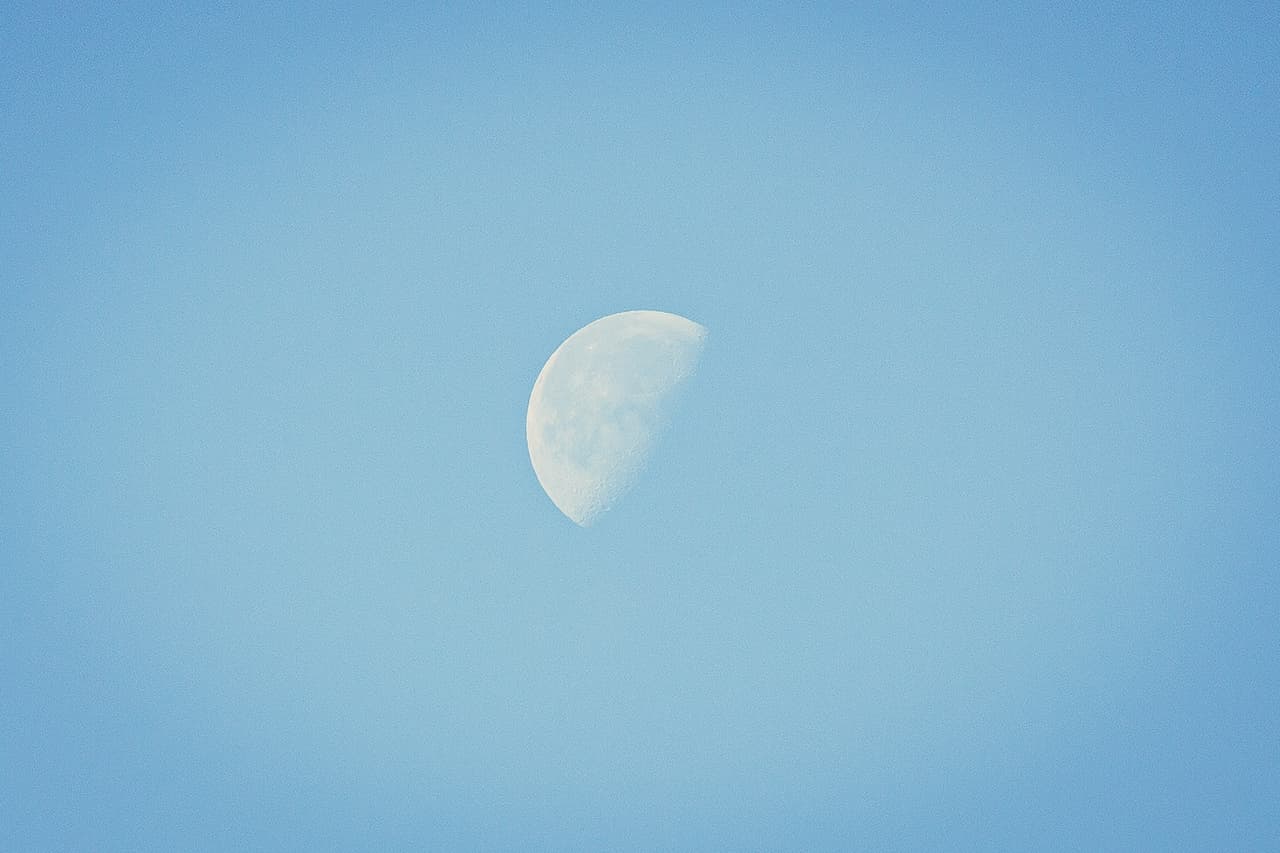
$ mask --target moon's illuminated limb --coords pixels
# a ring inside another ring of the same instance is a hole
[[[706,335],[705,327],[680,316],[658,311],[640,310],[614,314],[592,322],[566,339],[547,361],[534,384],[525,424],[530,458],[538,480],[552,501],[566,516],[583,527],[591,524],[632,486],[665,422],[672,392],[694,372]]]

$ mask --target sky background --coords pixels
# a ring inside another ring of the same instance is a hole
[[[1274,4],[973,7],[683,4],[341,8],[335,4],[223,4],[198,12],[157,4],[15,3],[0,13],[0,849],[11,850],[446,849],[1262,849],[1276,843],[1280,797],[1280,453],[1280,17]],[[702,367],[636,491],[590,530],[572,525],[542,493],[526,456],[525,407],[539,368],[564,337],[599,316],[639,307],[681,313],[710,330]]]

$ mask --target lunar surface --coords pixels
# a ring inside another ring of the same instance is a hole
[[[610,315],[590,323],[566,339],[549,358],[535,382],[528,407],[526,426],[529,454],[537,478],[551,500],[571,520],[584,527],[593,523],[630,489],[647,462],[651,450],[668,421],[675,392],[695,371],[706,335],[705,327],[680,316],[659,311],[639,310]]]

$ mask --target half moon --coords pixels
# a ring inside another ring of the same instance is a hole
[[[674,393],[694,372],[706,337],[705,327],[678,315],[648,309],[613,314],[592,322],[566,339],[547,360],[534,385],[527,410],[526,430],[529,455],[538,481],[555,505],[575,523],[587,527],[629,490],[646,464],[653,445],[667,423]]]

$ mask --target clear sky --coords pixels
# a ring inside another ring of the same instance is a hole
[[[667,4],[338,8],[328,4],[16,3],[0,11],[0,850],[1261,849],[1275,843],[1280,792],[1280,156],[1280,22],[1274,4],[1120,4],[1121,11],[1008,4],[856,11],[839,4]],[[703,364],[642,481],[623,503],[588,530],[567,521],[539,488],[525,450],[525,405],[540,367],[567,334],[602,315],[640,307],[683,314],[710,331]]]

